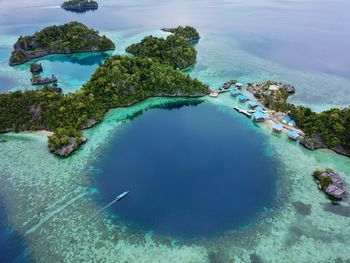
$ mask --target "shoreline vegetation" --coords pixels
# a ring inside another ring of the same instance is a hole
[[[21,36],[14,45],[14,49],[11,55],[9,62],[11,66],[22,64],[31,60],[44,57],[49,55],[60,54],[69,54],[90,52],[94,52],[114,50],[115,46],[113,42],[105,36],[100,36],[98,31],[89,28],[83,24],[78,22],[71,22],[58,26],[55,25],[47,27],[31,36]]]
[[[310,108],[303,106],[296,106],[288,102],[287,101],[289,96],[295,92],[294,86],[273,81],[267,81],[262,83],[248,83],[248,86],[247,90],[253,94],[256,99],[262,103],[265,107],[278,113],[279,112],[287,113],[292,119],[296,121],[296,126],[304,132],[304,137],[300,142],[304,147],[310,150],[322,149],[329,149],[334,151],[339,154],[350,157],[350,108],[339,109],[335,108],[319,113],[313,112]]]
[[[80,90],[73,93],[63,94],[47,87],[33,91],[19,91],[10,93],[0,94],[0,132],[8,132],[33,131],[44,130],[48,132],[55,132],[49,137],[48,146],[50,151],[62,157],[67,157],[82,145],[87,140],[82,135],[82,130],[90,128],[100,121],[109,109],[121,107],[127,107],[152,97],[177,97],[196,98],[208,95],[210,91],[208,86],[176,70],[163,60],[156,60],[149,57],[110,56],[96,70]],[[185,41],[175,36],[176,40]],[[171,50],[172,54],[177,51]]]
[[[195,28],[190,26],[179,26],[175,28],[163,28],[161,29],[162,31],[171,33],[175,36],[184,38],[187,41],[193,41],[201,39],[199,34]]]
[[[50,149],[54,152],[64,152],[63,156],[67,156],[79,147],[79,142],[74,148],[66,147],[62,151],[62,145],[67,146],[72,143],[71,137],[75,136],[73,132],[66,136],[62,136],[62,129],[79,131],[92,127],[101,120],[106,112],[112,108],[127,107],[152,97],[185,97],[192,98],[201,97],[209,94],[209,87],[197,80],[193,80],[186,75],[173,69],[167,65],[163,65],[150,59],[146,59],[135,57],[111,56],[98,68],[91,78],[81,89],[74,93],[70,93],[65,95],[45,88],[35,91],[19,91],[11,93],[0,94],[0,132],[13,132],[42,130],[53,131],[57,135],[55,140],[51,140]]]
[[[175,69],[180,70],[188,67],[194,64],[196,57],[197,53],[195,49],[183,37],[179,37],[174,35],[171,35],[166,38],[167,39],[150,36],[145,37],[141,42],[128,46],[126,49],[127,52],[140,57],[147,58],[151,58],[161,63],[170,65]]]
[[[84,12],[96,10],[98,9],[98,4],[96,1],[90,0],[67,0],[69,1],[65,1],[61,6],[61,8],[66,10],[69,11],[80,13],[84,13]]]

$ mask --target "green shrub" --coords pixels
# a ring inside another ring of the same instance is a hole
[[[327,188],[332,182],[332,179],[328,176],[324,176],[318,181],[320,181],[321,187],[323,190]]]
[[[85,125],[89,119],[100,120],[107,111],[111,108],[127,106],[136,103],[153,96],[199,96],[208,94],[209,90],[208,86],[181,73],[173,69],[169,66],[163,65],[150,59],[114,56],[107,59],[95,72],[83,88],[74,93],[70,93],[65,95],[44,89],[34,91],[14,92],[0,94],[0,132],[10,129],[14,131],[33,130],[43,130],[55,131],[56,134],[61,134],[59,128],[65,128],[65,135],[71,128],[75,132]]]
[[[189,26],[185,26],[185,27],[180,26],[176,28],[163,28],[162,30],[164,31],[173,33],[175,36],[184,38],[184,39],[188,41],[193,40],[200,38],[200,36],[196,29],[193,27]]]
[[[126,48],[126,51],[136,56],[144,58],[151,58],[161,63],[170,65],[175,69],[179,68],[180,69],[186,68],[194,63],[196,58],[196,51],[184,38],[171,35],[164,39],[151,36],[146,37],[139,43],[133,44]]]

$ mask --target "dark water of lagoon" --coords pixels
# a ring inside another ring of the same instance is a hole
[[[181,237],[212,236],[245,225],[263,210],[272,206],[275,195],[276,165],[273,159],[264,152],[263,135],[256,133],[255,128],[242,125],[243,120],[237,115],[237,121],[233,120],[232,111],[224,112],[212,105],[204,103],[198,106],[150,110],[137,117],[123,127],[120,133],[116,134],[111,144],[95,167],[100,171],[96,179],[96,186],[101,196],[101,206],[107,204],[123,191],[130,190],[130,194],[120,202],[112,206],[111,211],[127,222],[133,222],[144,230],[148,231],[153,230],[157,233]],[[250,140],[241,140],[248,137]]]
[[[21,262],[30,262],[30,257],[28,257],[26,248],[25,243],[23,239],[20,234],[18,234],[15,230],[8,226],[6,214],[4,212],[4,207],[0,200],[0,263]]]

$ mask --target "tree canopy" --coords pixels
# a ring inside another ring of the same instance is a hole
[[[84,12],[90,10],[94,10],[98,9],[98,4],[96,1],[90,0],[67,0],[69,1],[65,1],[61,6],[63,9],[71,11],[80,12]]]
[[[57,26],[56,25],[47,27],[31,36],[21,36],[14,45],[14,50],[10,58],[10,65],[20,64],[35,58],[41,57],[52,54],[67,54],[80,52],[97,51],[106,51],[116,48],[113,42],[105,36],[100,36],[98,32],[89,28],[83,24],[78,22],[71,22],[66,24]]]
[[[162,63],[170,65],[176,69],[182,69],[187,67],[191,65],[195,62],[196,56],[196,50],[183,38],[172,35],[164,39],[151,36],[146,37],[139,43],[133,44],[126,48],[126,51],[136,56],[147,58],[151,58]]]
[[[163,31],[172,33],[176,36],[179,37],[183,37],[186,41],[190,41],[199,39],[200,37],[199,33],[197,31],[194,27],[188,26],[179,26],[175,28],[164,28],[162,29]]]

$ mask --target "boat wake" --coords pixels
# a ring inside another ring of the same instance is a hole
[[[61,8],[60,5],[53,5],[51,6],[39,6],[40,8],[47,9],[57,9]]]
[[[125,192],[118,196],[112,201],[98,211],[91,217],[86,221],[86,223],[90,222],[92,220],[101,213],[105,210],[109,208],[111,206],[118,201],[119,201],[125,197],[129,192],[127,192],[129,191]]]

